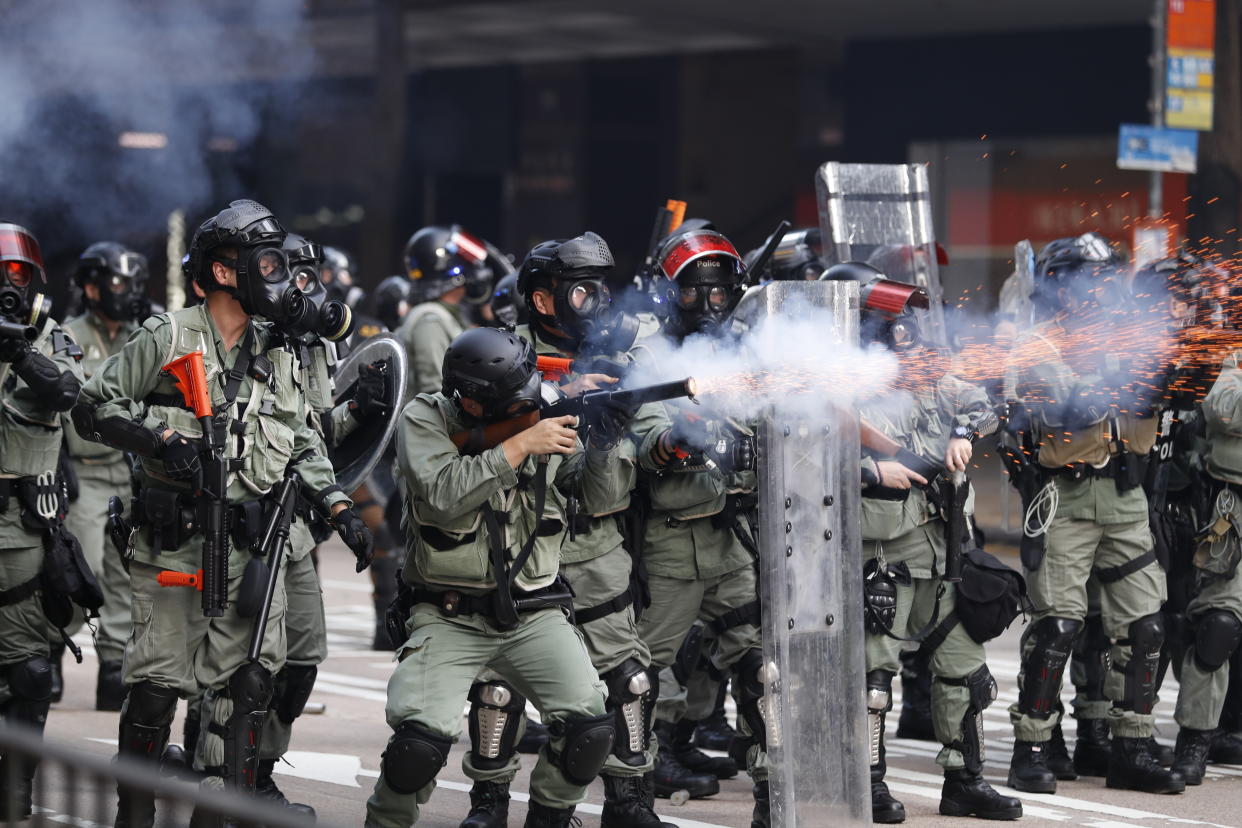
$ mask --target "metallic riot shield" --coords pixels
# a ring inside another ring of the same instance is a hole
[[[346,493],[355,491],[368,477],[394,436],[401,409],[407,376],[405,349],[401,342],[391,333],[383,333],[361,341],[337,367],[335,378],[335,400],[338,405],[353,398],[360,366],[379,362],[386,364],[386,383],[385,396],[390,405],[388,411],[382,414],[372,414],[337,445],[329,448],[329,454],[336,473],[337,483]]]
[[[829,162],[821,166],[816,175],[819,220],[823,241],[823,257],[829,265],[850,261],[864,262],[877,268],[891,279],[921,286],[928,292],[930,309],[917,311],[920,325],[927,338],[944,343],[948,341],[944,318],[943,299],[926,164],[852,164]]]
[[[869,747],[866,728],[864,635],[862,600],[859,444],[857,413],[834,406],[830,391],[824,393],[822,407],[808,418],[805,400],[775,403],[761,426],[758,456],[760,508],[761,583],[765,694],[762,710],[767,728],[772,825],[786,828],[870,823]],[[749,294],[742,313],[755,323],[810,308],[824,308],[835,322],[835,340],[852,347],[858,342],[859,294],[856,282],[773,282]]]

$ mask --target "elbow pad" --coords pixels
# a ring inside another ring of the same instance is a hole
[[[35,393],[48,399],[50,407],[57,411],[66,411],[73,407],[81,387],[79,381],[69,372],[63,371],[53,362],[41,353],[32,351],[26,353],[14,366],[15,372]]]
[[[162,449],[163,442],[159,435],[135,421],[116,416],[99,419],[95,417],[96,406],[88,403],[82,403],[74,406],[71,415],[75,426],[81,436],[147,458],[156,457]]]

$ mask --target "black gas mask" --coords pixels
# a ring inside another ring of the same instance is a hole
[[[93,300],[86,294],[86,301],[89,308],[114,321],[142,320],[151,314],[151,303],[145,292],[148,270],[146,257],[115,242],[99,242],[87,248],[79,259],[75,277],[84,290],[87,284],[94,284],[99,297]]]
[[[573,239],[544,242],[530,251],[518,275],[518,290],[523,296],[531,322],[531,328],[537,337],[567,351],[584,353],[588,347],[591,353],[613,353],[628,349],[637,334],[637,320],[614,309],[608,279],[615,264],[605,240],[589,231]],[[540,289],[552,295],[553,313],[541,313],[535,305],[534,295]]]
[[[344,302],[331,298],[320,279],[320,267],[323,259],[321,246],[298,235],[291,234],[286,237],[283,247],[288,256],[293,285],[301,294],[307,306],[306,312],[285,326],[289,333],[297,337],[322,337],[333,342],[345,339],[354,331],[354,320],[351,310]]]
[[[211,259],[235,270],[237,286],[231,291],[248,314],[265,318],[286,331],[306,328],[310,323],[311,305],[294,281],[287,255],[278,244],[264,242],[251,246],[239,247],[237,258],[230,258],[218,251],[212,252]]]
[[[51,312],[51,300],[38,290],[47,284],[40,248],[34,236],[24,228],[15,224],[0,222],[0,314],[6,321],[24,326],[39,326]]]

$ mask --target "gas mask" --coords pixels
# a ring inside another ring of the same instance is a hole
[[[145,292],[148,269],[145,257],[115,242],[99,242],[87,248],[80,258],[75,276],[81,285],[94,284],[98,292],[98,299],[85,298],[89,307],[114,321],[142,320],[151,314],[151,303]]]
[[[334,342],[346,339],[354,330],[354,320],[350,307],[343,302],[331,297],[320,280],[321,246],[291,233],[286,239],[283,249],[288,253],[293,285],[301,294],[307,307],[306,312],[285,326],[289,333],[297,337],[321,337]]]
[[[309,327],[312,308],[307,298],[294,282],[287,255],[276,243],[261,243],[256,245],[238,248],[239,252],[235,260],[213,252],[210,259],[235,270],[238,286],[230,291],[248,314],[265,318],[286,331]]]
[[[714,334],[718,332],[740,299],[744,289],[745,266],[733,246],[723,235],[711,230],[695,230],[671,236],[665,241],[658,257],[661,278],[657,278],[654,289],[662,304],[671,311],[665,328],[674,335],[683,338],[695,333]]]
[[[51,300],[37,290],[47,283],[40,249],[34,236],[24,228],[15,224],[0,222],[0,314],[9,321],[22,325],[39,326],[51,312]]]

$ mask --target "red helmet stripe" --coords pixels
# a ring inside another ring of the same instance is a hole
[[[732,244],[720,234],[712,231],[702,230],[686,233],[678,237],[672,247],[665,253],[660,262],[660,266],[666,277],[675,281],[683,268],[691,262],[699,258],[714,255],[724,255],[741,262],[743,261]]]

